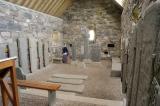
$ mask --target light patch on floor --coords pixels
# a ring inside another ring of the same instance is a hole
[[[76,79],[87,79],[89,77],[84,75],[80,75],[68,74],[53,74],[52,78],[53,77],[61,78],[65,78],[68,79],[66,78],[71,79],[69,78]]]
[[[51,78],[47,81],[52,82],[58,83],[71,84],[75,84],[76,85],[83,84],[84,80],[80,79],[75,79],[71,78],[73,79],[69,78]]]

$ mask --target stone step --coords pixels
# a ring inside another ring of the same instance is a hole
[[[89,77],[85,75],[81,75],[67,74],[55,74],[51,77],[64,78],[68,79],[66,78],[71,79],[83,79],[85,80]]]
[[[81,79],[75,79],[71,78],[73,79],[69,78],[71,79],[67,78],[68,79],[64,78],[58,78],[54,77],[56,78],[51,78],[47,81],[50,82],[58,83],[69,84],[81,84],[85,81]]]

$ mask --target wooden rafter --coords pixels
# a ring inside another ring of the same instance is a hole
[[[60,9],[62,7],[66,0],[62,0],[60,4],[57,4],[59,5],[55,8],[54,13]]]
[[[53,16],[54,13],[54,15],[58,13],[62,10],[63,10],[63,9],[67,4],[69,0],[68,1],[64,0],[62,4],[57,8],[58,9],[54,11],[56,12],[52,13]]]
[[[40,4],[42,5],[38,7],[37,11],[41,11],[41,13],[43,8],[47,3],[49,1],[45,0],[44,0],[42,4]]]
[[[43,3],[43,0],[37,0],[37,3],[35,4],[33,9],[36,10],[37,10],[39,6]]]
[[[73,0],[4,0],[6,1],[14,3],[19,5],[24,6],[31,9],[45,13],[50,14],[48,15],[59,16],[62,14],[63,14],[64,11],[72,4]]]
[[[49,14],[52,14],[56,9],[57,11],[57,8],[65,1],[63,0],[58,0],[60,1],[56,3],[53,9],[49,11]]]
[[[21,5],[26,1],[22,0],[18,0],[16,3],[16,4]]]
[[[54,5],[60,0],[55,0],[50,4],[52,5],[48,6],[47,10],[44,12],[48,13],[49,13],[49,12],[53,7],[54,9]]]
[[[53,15],[57,16],[61,16],[66,9],[72,5],[72,0],[67,0],[66,2],[65,0],[64,6],[63,4],[62,8],[61,8]]]
[[[44,12],[48,9],[47,8],[52,4],[50,3],[54,1],[52,0],[48,0],[46,5],[45,5],[41,11]]]
[[[24,5],[22,6],[28,7],[28,6],[31,2],[31,0],[25,0]]]
[[[32,2],[28,5],[29,6],[27,7],[32,9],[37,1],[38,0],[32,0]]]

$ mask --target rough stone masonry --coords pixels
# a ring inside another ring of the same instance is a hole
[[[80,52],[80,46],[83,42],[83,38],[81,30],[81,26],[82,28],[84,26],[90,30],[95,30],[96,39],[95,43],[97,43],[101,45],[101,49],[102,51],[106,51],[107,49],[107,45],[108,43],[112,43],[115,44],[115,48],[111,51],[113,51],[113,55],[115,55],[119,56],[120,54],[120,38],[121,36],[120,25],[121,14],[122,10],[117,7],[113,2],[112,0],[74,0],[73,5],[68,9],[66,11],[62,17],[62,18],[64,21],[64,27],[63,31],[64,37],[64,41],[70,43],[76,43],[76,44],[78,51],[77,56]]]
[[[160,104],[158,104],[159,99],[159,94],[158,94],[160,86],[159,85],[160,80],[159,79],[160,73],[159,75],[160,69],[160,58],[159,54],[160,48],[160,36],[159,32],[160,26],[160,4],[159,0],[147,0],[143,1],[139,0],[126,0],[125,3],[124,10],[122,14],[122,64],[123,70],[122,68],[123,74],[122,80],[123,84],[123,93],[126,93],[127,101],[127,106],[159,106]]]
[[[50,38],[54,31],[57,31],[62,32],[62,28],[63,20],[59,18],[42,13],[34,11],[35,10],[28,9],[24,7],[19,6],[5,1],[0,1],[0,22],[1,20],[0,26],[0,30],[1,34],[0,39],[0,43],[6,43],[11,42],[15,40],[19,37],[33,37],[36,39],[41,40],[45,40],[49,38]]]

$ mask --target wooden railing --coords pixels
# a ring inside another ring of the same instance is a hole
[[[0,60],[0,80],[1,92],[2,96],[3,106],[8,106],[9,99],[13,105],[14,106],[20,106],[19,103],[18,86],[32,88],[44,90],[48,90],[49,92],[48,98],[49,104],[49,106],[54,106],[55,101],[56,97],[56,92],[54,92],[60,88],[60,85],[59,84],[55,84],[47,82],[32,81],[26,80],[17,80],[16,78],[15,63],[15,59],[17,58],[13,57],[15,58],[10,58],[2,60]],[[11,81],[9,82],[8,83],[5,79],[5,76],[9,75],[7,74],[10,73],[10,77]],[[10,89],[10,84],[11,86],[12,89]]]
[[[60,87],[60,85],[59,84],[55,84],[47,82],[34,81],[28,80],[17,80],[17,85],[23,87],[33,88],[38,89],[52,91],[57,91]]]

